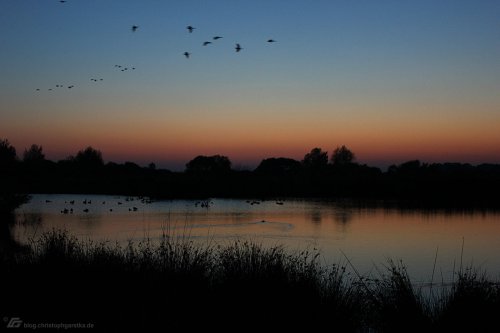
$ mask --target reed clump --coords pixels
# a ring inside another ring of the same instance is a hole
[[[112,330],[126,329],[195,328],[201,325],[207,328],[231,328],[235,320],[243,327],[261,327],[292,328],[305,325],[310,328],[329,327],[341,332],[462,331],[487,331],[496,326],[496,317],[500,311],[500,286],[472,268],[460,270],[451,286],[438,288],[441,292],[428,294],[413,284],[403,263],[391,261],[376,277],[360,275],[342,263],[326,266],[321,263],[319,251],[290,252],[282,246],[267,247],[254,241],[237,240],[224,245],[210,244],[201,245],[186,237],[174,237],[166,234],[158,241],[148,239],[123,245],[106,242],[82,241],[64,231],[53,230],[32,241],[23,251],[16,251],[0,256],[5,294],[2,298],[2,312],[5,317],[16,317],[33,322],[94,322],[97,328]]]

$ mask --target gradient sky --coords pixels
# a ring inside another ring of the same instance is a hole
[[[251,1],[69,0],[63,4],[56,0],[0,0],[0,138],[8,138],[20,154],[33,143],[42,145],[48,158],[61,159],[89,145],[101,150],[106,161],[133,161],[143,165],[153,162],[162,167],[178,169],[196,155],[227,154],[237,167],[255,167],[262,158],[283,156],[300,159],[315,146],[330,152],[343,143],[355,152],[359,162],[382,166],[417,158],[425,162],[456,161],[474,163],[487,162],[500,163],[500,0],[472,0],[316,1],[281,0]],[[216,34],[225,37],[207,46],[201,44]],[[115,63],[137,69],[125,72],[115,69]],[[56,84],[75,85],[72,89],[56,88]],[[197,28],[191,35],[185,28],[188,24]],[[244,48],[239,54],[234,51],[235,42]],[[192,53],[190,60],[183,57],[185,50]],[[134,34],[131,30],[132,24],[140,27]],[[90,78],[103,78],[102,82],[92,82]],[[265,42],[270,38],[277,40],[273,45]]]

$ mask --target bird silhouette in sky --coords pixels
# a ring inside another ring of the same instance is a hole
[[[205,46],[216,43],[214,42],[225,37],[218,35],[216,35],[209,39],[203,42],[202,45]],[[119,70],[123,72],[137,69],[134,67],[125,67],[125,65],[114,64],[114,68]],[[238,54],[243,48],[239,43],[235,43],[234,49]],[[75,87],[74,85],[67,85],[65,86],[58,84],[54,88],[62,88],[67,87],[65,88],[71,89]],[[190,25],[186,26],[186,28],[190,34],[197,28]],[[185,51],[183,55],[186,59],[190,59],[192,53]],[[104,79],[93,77],[89,79],[93,82],[100,82]],[[44,88],[36,88],[36,91],[39,91],[47,89],[48,91],[52,91],[57,89],[42,87]],[[138,25],[132,25],[131,30],[133,33],[137,31],[139,27]],[[266,42],[269,43],[275,43],[278,42],[274,39],[267,39]],[[60,3],[66,3],[70,1],[64,0],[59,0]]]
[[[62,0],[58,1],[61,3],[66,3],[68,1]]]

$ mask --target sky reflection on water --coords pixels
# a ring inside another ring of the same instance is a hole
[[[292,252],[307,249],[321,251],[323,261],[327,264],[344,261],[343,251],[361,273],[376,272],[375,266],[382,267],[391,258],[404,261],[412,277],[418,281],[430,281],[436,252],[438,252],[435,280],[451,280],[453,269],[459,267],[463,240],[464,244],[463,265],[471,264],[485,270],[494,278],[500,277],[500,215],[496,212],[463,212],[391,209],[362,207],[345,203],[308,200],[285,200],[282,205],[274,201],[253,201],[226,199],[211,199],[209,207],[202,207],[200,202],[189,200],[157,201],[153,202],[120,196],[80,195],[33,195],[32,200],[16,210],[17,224],[13,234],[22,242],[54,228],[67,230],[81,239],[106,240],[113,242],[141,241],[146,237],[156,240],[164,233],[186,236],[195,241],[203,243],[214,242],[223,245],[238,239],[248,239],[267,245],[283,245]]]

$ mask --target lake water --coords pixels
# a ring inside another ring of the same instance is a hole
[[[19,241],[23,242],[53,228],[68,230],[72,234],[82,239],[104,240],[126,242],[130,240],[157,239],[164,233],[188,236],[196,242],[226,244],[237,239],[249,239],[268,246],[281,244],[291,251],[319,249],[325,264],[345,262],[344,253],[361,274],[376,274],[376,267],[380,268],[387,263],[387,258],[402,259],[415,282],[430,282],[437,251],[436,271],[434,281],[451,281],[454,268],[458,269],[461,261],[487,271],[492,278],[500,278],[500,212],[458,212],[367,208],[331,201],[300,200],[268,201],[256,201],[221,199],[210,199],[208,208],[204,203],[190,200],[151,201],[121,196],[83,195],[33,195],[31,201],[16,210],[17,223],[13,234]]]

